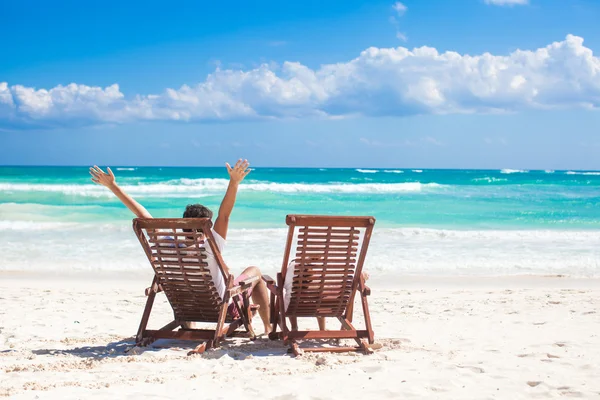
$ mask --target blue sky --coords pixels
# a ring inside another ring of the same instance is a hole
[[[319,166],[457,168],[600,169],[600,60],[597,55],[600,50],[600,2],[593,0],[509,0],[347,1],[279,1],[210,3],[202,2],[105,1],[98,5],[79,2],[8,1],[0,3],[0,37],[4,39],[0,59],[0,164],[222,165],[226,160],[245,157],[260,166]]]

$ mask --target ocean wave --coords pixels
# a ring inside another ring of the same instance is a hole
[[[582,172],[571,171],[567,171],[566,174],[569,175],[575,175],[594,176],[600,176],[600,172],[596,171]]]
[[[554,173],[556,171],[552,170],[546,170],[543,172],[550,174]]]
[[[435,183],[406,182],[402,183],[340,183],[318,184],[294,183],[281,183],[253,181],[239,185],[240,191],[270,192],[277,193],[388,193],[419,192],[425,189],[439,188],[445,186]],[[180,197],[190,195],[197,197],[214,195],[223,192],[227,188],[229,181],[225,179],[190,179],[185,178],[161,183],[122,186],[123,189],[132,195],[171,197]],[[113,197],[112,193],[104,187],[90,184],[73,185],[33,184],[21,184],[1,183],[0,191],[11,192],[47,192],[73,196],[94,197]]]
[[[36,231],[63,230],[67,230],[82,229],[83,224],[74,222],[71,223],[67,222],[46,222],[26,221],[18,220],[16,221],[4,220],[0,222],[0,231]]]
[[[122,167],[120,168],[116,168],[117,171],[134,171],[138,169],[136,168],[128,168]]]
[[[356,169],[357,172],[364,173],[375,173],[379,172],[378,170],[362,169]]]
[[[508,180],[504,178],[486,177],[483,177],[481,178],[476,178],[472,179],[472,181],[477,182],[484,181],[489,183],[500,182],[504,182],[508,181]]]
[[[385,173],[392,173],[401,174],[405,172],[402,170],[384,170]]]
[[[513,169],[502,169],[500,172],[503,174],[524,173],[528,173],[530,171],[525,170]]]
[[[600,231],[563,231],[543,230],[535,231],[471,230],[467,231],[418,228],[389,228],[381,227],[374,230],[366,267],[370,271],[377,271],[398,275],[438,275],[453,276],[476,275],[486,276],[532,274],[566,274],[572,276],[600,276],[600,261],[596,250]],[[9,229],[5,232],[0,229],[0,249],[5,261],[0,264],[0,270],[43,271],[151,271],[148,263],[128,221],[106,225],[88,223],[70,227],[42,224],[45,229],[32,232],[31,227],[40,227],[39,223],[5,222],[0,227],[8,225]],[[259,264],[262,270],[269,274],[277,273],[281,267],[281,248],[264,243],[285,243],[287,230],[282,219],[280,228],[252,229],[229,229],[226,262],[235,271],[240,271],[247,265]],[[100,229],[102,234],[96,235],[85,234]]]
[[[415,169],[417,170],[412,170],[412,172],[418,173],[422,173],[423,171],[424,170]]]

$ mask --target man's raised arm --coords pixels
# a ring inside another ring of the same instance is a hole
[[[92,181],[108,188],[120,199],[123,204],[139,218],[152,218],[149,212],[140,204],[130,196],[116,183],[114,175],[110,168],[107,168],[108,174],[98,167],[95,166],[90,168],[90,172]]]
[[[248,167],[249,165],[248,161],[239,159],[233,168],[226,162],[226,166],[230,177],[230,181],[224,198],[221,203],[216,221],[215,220],[214,229],[222,238],[226,239],[229,221],[230,216],[236,200],[236,197],[239,184],[251,171]]]

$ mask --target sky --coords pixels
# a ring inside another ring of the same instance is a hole
[[[245,2],[151,1],[55,2],[15,0],[0,2],[0,165],[155,165],[214,166],[243,157],[256,166],[329,167],[499,168],[600,170],[600,28],[600,3],[596,0],[495,0],[315,1],[291,2],[271,1]]]

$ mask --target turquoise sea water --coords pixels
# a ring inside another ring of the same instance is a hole
[[[255,168],[241,185],[231,223],[230,256],[233,263],[247,263],[249,250],[254,256],[253,263],[277,269],[284,241],[285,215],[292,213],[357,215],[374,215],[377,222],[370,258],[373,268],[417,274],[426,273],[456,274],[561,273],[590,276],[600,273],[600,172],[590,171],[446,170],[380,169],[333,169]],[[91,182],[87,167],[0,167],[0,252],[8,255],[0,264],[0,270],[68,267],[76,269],[145,268],[130,227],[131,215],[108,190]],[[216,211],[228,184],[226,168],[113,167],[118,182],[156,217],[179,217],[186,204],[200,202]],[[36,248],[23,253],[22,245],[33,240],[43,244],[53,257],[43,257],[44,252]],[[107,246],[113,252],[100,257]],[[102,233],[87,234],[93,227]]]
[[[241,186],[232,225],[239,228],[280,227],[287,213],[375,215],[380,226],[395,227],[421,227],[463,229],[600,229],[600,172],[554,171],[474,170],[346,169],[255,168]],[[0,167],[0,216],[2,220],[33,220],[87,222],[127,220],[131,216],[105,188],[92,184],[86,167]],[[217,210],[227,185],[226,168],[197,168],[113,167],[118,182],[144,205],[156,217],[179,216],[187,203],[199,202]]]

